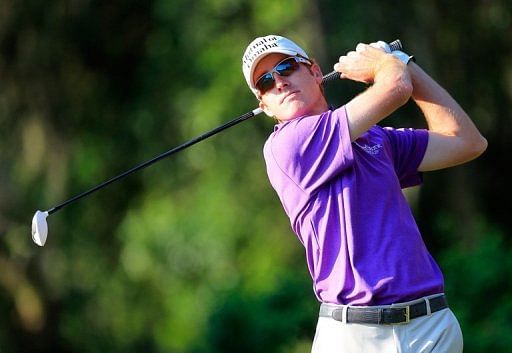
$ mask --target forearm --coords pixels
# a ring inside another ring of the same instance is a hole
[[[413,88],[412,97],[423,113],[429,129],[429,144],[426,156],[420,167],[421,170],[430,170],[443,168],[466,162],[480,155],[487,148],[487,143],[467,114],[449,93],[412,61],[408,66]]]
[[[352,142],[362,134],[407,102],[410,97],[412,90],[411,80],[407,69],[404,64],[395,58],[384,54],[387,58],[377,65],[374,73],[371,79],[373,84],[365,91],[354,98],[346,105],[349,128]]]
[[[473,125],[467,114],[455,100],[449,95],[447,91],[436,82],[417,65],[412,61],[409,65],[409,70],[413,86],[412,98],[423,113],[430,131],[437,132],[449,135],[456,135],[468,125]]]

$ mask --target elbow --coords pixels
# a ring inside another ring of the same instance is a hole
[[[486,150],[488,146],[488,142],[486,138],[481,135],[480,135],[473,145],[472,151],[474,155],[474,158],[476,158],[483,154]]]
[[[473,160],[477,158],[484,153],[488,146],[488,144],[487,140],[483,136],[479,134],[478,136],[466,142],[464,150],[465,152],[465,158],[463,158],[467,161]]]

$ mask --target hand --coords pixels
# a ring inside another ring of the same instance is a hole
[[[411,60],[415,61],[414,56],[407,54],[401,50],[396,50],[392,51],[391,47],[386,42],[382,41],[380,41],[371,43],[370,42],[370,46],[381,49],[387,53],[390,53],[396,57],[407,65]]]
[[[376,42],[370,43],[369,45],[376,48],[381,49],[387,53],[391,53],[391,49],[388,43],[387,43],[383,41],[378,41]]]
[[[339,77],[366,83],[373,83],[381,70],[386,67],[394,67],[394,70],[398,69],[405,70],[405,65],[402,63],[392,55],[385,52],[385,48],[376,48],[370,45],[360,43],[357,46],[355,51],[351,51],[347,55],[339,57],[339,62],[334,65],[334,69],[341,73]]]

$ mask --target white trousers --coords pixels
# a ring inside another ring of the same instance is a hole
[[[451,310],[447,308],[434,313],[429,316],[420,317],[412,320],[408,324],[392,325],[377,325],[357,324],[341,322],[328,317],[319,317],[312,349],[312,353],[463,353],[463,337],[458,321]]]

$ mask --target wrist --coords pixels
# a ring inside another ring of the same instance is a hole
[[[390,94],[390,96],[397,96],[400,100],[402,96],[406,101],[411,96],[413,87],[412,83],[412,79],[406,64],[394,56],[392,55],[386,55],[387,59],[383,60],[376,69],[373,84],[374,87],[379,87],[386,94]]]
[[[388,76],[394,73],[399,73],[407,70],[405,67],[406,64],[394,55],[385,55],[383,59],[379,62],[375,68],[374,73],[374,81],[376,81],[382,76]]]

